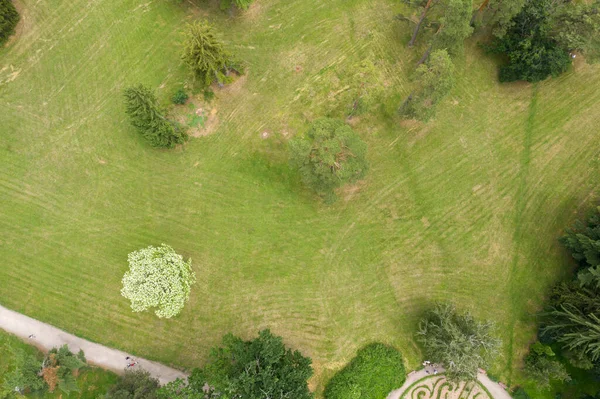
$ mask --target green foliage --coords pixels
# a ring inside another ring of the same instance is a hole
[[[417,334],[417,338],[423,346],[426,356],[434,362],[443,364],[446,369],[446,375],[450,380],[459,381],[470,381],[476,379],[478,367],[485,368],[493,356],[495,356],[500,346],[500,341],[492,336],[492,322],[481,323],[477,321],[468,313],[459,314],[452,305],[444,304],[438,304],[421,320]]]
[[[161,318],[170,318],[180,313],[189,298],[191,287],[195,282],[195,275],[191,267],[191,260],[185,262],[182,256],[177,254],[170,246],[163,244],[159,247],[150,246],[133,252],[128,255],[129,270],[124,275],[122,281],[123,287],[120,294],[131,301],[131,307],[134,312],[140,312],[156,307],[155,314]]]
[[[134,370],[136,371],[127,370],[123,376],[119,378],[118,382],[110,388],[105,397],[105,399],[157,399],[158,397],[159,381],[151,376],[149,372],[144,370]],[[174,397],[169,399],[175,399]]]
[[[7,40],[14,32],[17,24],[19,20],[19,15],[16,9],[11,0],[0,0],[0,46],[4,44]]]
[[[245,10],[249,8],[253,1],[254,0],[221,0],[220,6],[222,10],[230,9],[232,7],[236,7],[242,10]]]
[[[573,357],[581,362],[586,359],[591,363],[600,362],[600,292],[597,288],[591,289],[579,287],[573,283],[568,285],[564,284],[556,289],[551,301],[549,311],[544,314],[545,321],[542,330],[542,334],[548,334],[568,350],[573,353]]]
[[[565,236],[561,237],[560,241],[569,251],[571,255],[577,262],[580,268],[578,275],[580,282],[585,286],[591,286],[595,285],[600,289],[600,208],[596,208],[593,213],[587,220],[583,221],[577,220],[571,228],[566,230]]]
[[[187,26],[183,47],[182,59],[190,68],[196,77],[198,77],[203,85],[208,86],[215,81],[220,84],[224,83],[229,81],[228,75],[230,70],[234,65],[230,55],[225,49],[223,42],[218,37],[213,27],[207,21],[199,21]]]
[[[527,0],[522,10],[514,17],[512,25],[502,37],[496,39],[489,49],[491,52],[505,54],[508,58],[508,64],[501,66],[499,76],[500,82],[507,82],[519,80],[524,80],[530,82],[535,82],[543,80],[550,76],[556,76],[564,72],[571,63],[568,51],[561,47],[558,42],[550,36],[550,18],[552,10],[552,0]]]
[[[223,346],[212,350],[208,364],[202,370],[196,369],[188,379],[191,390],[199,393],[206,382],[213,388],[213,392],[219,392],[223,394],[222,398],[241,398],[248,399],[281,398],[308,399],[314,398],[308,388],[307,381],[313,373],[310,358],[305,357],[298,351],[293,351],[285,347],[281,337],[274,336],[269,330],[262,330],[256,339],[245,341],[230,334],[223,337]],[[181,385],[176,385],[172,390],[182,395],[190,394],[190,390],[181,391]],[[185,398],[191,396],[180,396]]]
[[[479,26],[487,26],[492,28],[492,33],[497,37],[503,37],[509,28],[515,24],[513,19],[522,9],[525,3],[525,0],[483,0],[472,21]]]
[[[85,361],[81,358],[85,359],[81,352],[77,355],[73,354],[65,344],[61,347],[51,349],[44,360],[42,374],[48,386],[49,391],[53,392],[56,386],[63,392],[67,394],[74,391],[79,391],[75,375],[80,369],[86,366]]]
[[[526,391],[521,387],[517,387],[512,393],[511,395],[513,399],[530,399],[530,397]]]
[[[175,92],[172,97],[172,103],[180,105],[185,104],[189,97],[185,90],[182,88],[178,88]]]
[[[139,86],[126,88],[124,92],[126,111],[130,118],[130,122],[152,146],[171,148],[178,144],[184,143],[187,138],[187,135],[178,124],[167,119],[164,115],[164,111],[159,107],[158,102],[154,94],[151,90],[140,84]]]
[[[442,50],[446,50],[449,55],[456,55],[462,53],[464,45],[464,40],[472,34],[473,29],[470,23],[472,12],[472,0],[445,0],[443,5],[444,7],[444,13],[440,20],[440,27],[438,32],[433,39],[433,49]]]
[[[342,95],[339,101],[347,105],[348,109],[346,114],[349,116],[360,115],[369,111],[375,105],[380,103],[382,98],[383,90],[382,80],[384,79],[380,68],[374,64],[370,58],[366,58],[357,63],[352,70],[348,79],[347,89],[343,91]]]
[[[298,169],[305,184],[327,199],[335,199],[334,189],[344,184],[353,182],[364,177],[368,169],[368,164],[366,159],[367,147],[360,137],[347,125],[339,120],[328,118],[323,118],[314,121],[305,136],[292,139],[289,145],[292,166]]]
[[[431,55],[427,63],[419,66],[415,72],[414,83],[414,88],[412,92],[400,107],[399,112],[401,116],[427,121],[433,116],[437,105],[450,91],[454,85],[454,66],[446,50],[435,50]]]
[[[3,376],[4,380],[0,389],[0,398],[11,398],[18,386],[20,392],[34,392],[43,390],[46,386],[43,379],[38,375],[42,367],[42,362],[34,355],[20,348],[14,348],[9,346],[5,348],[9,355],[13,357],[13,364],[6,374]]]
[[[549,389],[552,381],[558,381],[563,382],[570,381],[570,377],[564,365],[559,362],[556,358],[552,348],[539,342],[535,342],[530,348],[530,352],[525,359],[525,371],[528,377],[534,381],[541,390]]]
[[[325,399],[360,399],[385,398],[392,390],[402,386],[406,378],[405,370],[401,353],[395,348],[379,343],[373,343],[359,350],[355,358],[329,381],[325,390]]]
[[[564,49],[581,51],[586,56],[586,60],[591,61],[597,61],[600,57],[600,0],[595,0],[593,3],[564,1],[560,3],[553,13],[550,22],[551,27],[550,34],[558,43]]]

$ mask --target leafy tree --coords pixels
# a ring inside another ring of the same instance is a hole
[[[0,46],[3,45],[14,32],[17,24],[19,20],[19,15],[14,5],[11,0],[0,0]]]
[[[346,183],[350,183],[362,178],[368,170],[368,165],[366,159],[367,146],[355,132],[347,125],[339,120],[328,118],[315,120],[304,137],[298,137],[290,142],[291,164],[298,169],[305,184],[313,189],[319,194],[331,200],[335,198],[334,189]]]
[[[471,22],[472,25],[488,26],[493,28],[492,29],[493,34],[497,37],[503,37],[507,31],[513,24],[513,19],[521,10],[525,4],[525,0],[484,0],[473,14]]]
[[[222,10],[231,9],[229,8],[236,7],[242,10],[247,10],[250,6],[252,4],[253,0],[221,0],[221,1],[220,5]]]
[[[417,338],[422,344],[427,357],[433,361],[444,365],[448,379],[456,381],[468,381],[476,379],[478,367],[487,367],[490,358],[496,355],[501,342],[491,335],[493,325],[489,322],[482,323],[477,321],[468,313],[459,314],[452,305],[444,305],[438,304],[426,314],[420,323]]]
[[[0,398],[11,398],[17,387],[20,392],[33,392],[43,390],[46,386],[44,380],[38,375],[42,368],[42,362],[37,359],[35,355],[27,353],[22,349],[17,349],[9,347],[7,352],[11,353],[14,363],[9,371],[3,376],[4,380],[0,392]]]
[[[151,90],[140,84],[139,86],[126,88],[124,92],[126,111],[130,118],[131,123],[152,146],[172,148],[177,144],[181,144],[187,139],[187,135],[183,129],[176,123],[167,119],[164,115],[164,111],[159,107],[158,102],[154,94]]]
[[[157,393],[160,386],[158,380],[152,377],[148,371],[142,370],[136,370],[132,371],[128,370],[118,381],[115,385],[111,386],[105,397],[107,399],[155,399],[159,397]]]
[[[544,345],[539,342],[535,342],[530,348],[530,352],[525,359],[525,371],[529,378],[535,381],[538,387],[542,390],[550,388],[551,381],[558,381],[563,382],[570,381],[570,377],[564,365],[555,358],[555,354],[551,347]]]
[[[184,46],[182,57],[183,61],[187,64],[204,85],[208,86],[215,81],[220,84],[227,81],[227,76],[230,70],[235,64],[232,59],[230,54],[225,49],[223,42],[218,38],[214,29],[207,21],[202,21],[189,24],[185,35]]]
[[[591,368],[596,363],[600,361],[600,289],[580,287],[575,281],[568,284],[562,284],[554,288],[551,298],[548,311],[544,313],[544,324],[541,329],[542,335],[547,335],[561,344],[570,354],[569,359],[573,359],[578,367]]]
[[[400,115],[426,121],[432,117],[435,111],[437,105],[449,92],[454,84],[454,66],[446,50],[437,50],[432,53],[427,64],[420,65],[415,72],[414,85],[414,89],[401,106],[399,110]]]
[[[74,391],[79,391],[75,376],[78,371],[86,365],[85,358],[82,351],[77,355],[73,354],[69,349],[67,345],[58,348],[54,348],[50,350],[43,362],[43,368],[41,373],[44,380],[48,386],[48,391],[53,392],[57,386],[63,392],[67,394]]]
[[[513,19],[513,23],[504,36],[497,38],[489,49],[491,52],[505,54],[508,58],[508,64],[501,67],[499,77],[501,82],[521,80],[535,82],[543,80],[549,76],[556,76],[565,71],[570,64],[571,60],[567,50],[563,49],[550,35],[550,18],[552,10],[552,0],[526,0],[524,7]]]
[[[191,287],[195,282],[195,275],[191,267],[191,260],[185,262],[182,256],[177,254],[170,246],[163,244],[159,247],[150,246],[128,254],[129,269],[125,274],[122,280],[123,287],[120,294],[131,301],[131,307],[134,312],[140,312],[152,308],[156,308],[155,313],[160,318],[170,318],[180,313],[189,297]]]
[[[348,87],[340,101],[349,105],[347,115],[350,116],[363,114],[376,104],[380,102],[382,96],[383,88],[381,84],[382,78],[381,70],[375,65],[371,59],[367,58],[356,64],[350,74],[351,75],[348,81]]]
[[[392,390],[402,386],[406,378],[406,374],[401,353],[395,348],[379,343],[373,343],[359,350],[355,358],[329,381],[324,392],[325,399],[358,399],[385,398]]]
[[[245,341],[230,334],[225,336],[223,340],[223,347],[212,349],[207,366],[202,370],[196,369],[188,379],[189,385],[193,391],[201,392],[206,383],[210,388],[210,392],[213,397],[254,399],[274,398],[309,399],[314,398],[308,388],[307,381],[313,373],[310,358],[305,357],[299,352],[286,348],[281,337],[274,336],[269,330],[262,330],[256,339]],[[185,399],[192,396],[180,396]]]
[[[579,3],[567,1],[560,2],[552,14],[550,24],[550,34],[562,48],[570,50],[577,50],[583,53],[588,61],[597,61],[600,57],[600,0],[596,0],[592,3],[587,3],[583,2]]]

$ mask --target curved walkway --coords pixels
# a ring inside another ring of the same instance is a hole
[[[416,382],[424,378],[433,376],[431,373],[427,374],[424,368],[418,371],[414,371],[408,375],[406,380],[402,387],[391,392],[387,397],[387,399],[401,399],[404,392]],[[479,383],[480,383],[487,389],[494,399],[511,399],[510,394],[497,383],[491,380],[485,374],[479,373],[477,377]],[[440,373],[443,373],[444,369],[439,368]]]
[[[155,362],[140,358],[124,352],[91,342],[73,335],[47,324],[0,306],[0,328],[17,336],[29,343],[43,350],[47,351],[55,347],[59,347],[66,344],[72,352],[77,353],[80,349],[84,351],[86,358],[90,364],[122,374],[126,368],[127,362],[126,357],[134,357],[138,363],[135,368],[139,367],[149,371],[151,375],[159,380],[161,385],[179,378],[187,378],[186,374],[180,371]]]

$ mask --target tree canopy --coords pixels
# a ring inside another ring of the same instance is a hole
[[[447,50],[449,55],[455,55],[460,54],[463,50],[464,44],[464,40],[472,34],[473,29],[470,23],[472,12],[472,0],[445,0],[443,4],[443,16],[439,19],[440,26],[438,31],[433,38],[432,45],[433,49]]]
[[[555,9],[553,0],[527,0],[519,13],[514,17],[510,26],[502,37],[497,38],[489,48],[491,52],[505,55],[509,61],[500,68],[499,79],[503,82],[522,80],[530,82],[535,82],[543,80],[550,76],[556,76],[564,72],[572,62],[568,50],[564,48],[551,35],[552,14]]]
[[[53,392],[57,387],[63,392],[67,394],[74,391],[79,391],[75,375],[78,371],[86,365],[86,360],[82,351],[76,355],[71,352],[66,344],[58,349],[56,348],[51,349],[44,360],[41,374],[48,387],[48,391]]]
[[[14,393],[16,388],[21,392],[33,392],[43,390],[46,386],[45,382],[39,375],[42,368],[42,361],[38,359],[34,354],[27,353],[24,349],[8,347],[8,351],[12,354],[12,359],[9,370],[3,377],[4,380],[0,389],[0,398],[11,397],[10,393]]]
[[[341,370],[333,376],[326,386],[324,394],[325,399],[358,399],[385,398],[392,390],[402,386],[406,378],[406,374],[401,353],[396,348],[379,343],[373,343],[359,350],[353,360]]]
[[[401,106],[399,110],[400,115],[425,121],[430,119],[434,115],[437,104],[449,93],[454,84],[454,66],[446,50],[436,50],[431,55],[427,63],[419,66],[415,73],[413,90]]]
[[[470,381],[476,379],[478,368],[487,366],[492,357],[496,355],[500,345],[500,341],[492,335],[492,322],[477,322],[468,312],[459,314],[452,305],[444,304],[438,304],[426,314],[420,323],[417,338],[421,343],[428,358],[433,362],[443,364],[448,378],[455,381]]]
[[[167,119],[164,115],[164,111],[159,107],[158,102],[153,92],[148,88],[140,84],[138,86],[126,88],[124,91],[126,110],[132,124],[152,146],[171,148],[178,144],[184,143],[188,136],[181,126],[174,122]]]
[[[195,275],[191,267],[191,260],[185,262],[182,256],[177,254],[170,246],[163,244],[159,247],[150,246],[133,252],[128,255],[129,270],[123,275],[121,294],[131,301],[131,307],[134,312],[139,312],[155,308],[155,314],[161,318],[170,318],[180,313],[189,298],[191,287],[195,282]]]
[[[257,338],[247,341],[229,334],[224,337],[222,346],[212,350],[207,365],[202,369],[195,369],[189,378],[187,387],[180,381],[168,385],[163,391],[171,392],[170,398],[193,398],[195,394],[203,394],[207,388],[211,393],[226,398],[262,399],[266,398],[313,399],[312,395],[308,388],[307,381],[311,376],[313,372],[310,358],[305,357],[298,351],[293,351],[284,345],[281,337],[275,336],[268,330],[261,330]]]
[[[586,56],[586,60],[590,62],[594,62],[600,59],[600,0],[596,0],[592,3],[582,2],[573,2],[569,1],[559,2],[559,5],[555,7],[550,18],[550,35],[563,49],[580,51]]]
[[[144,370],[128,370],[121,376],[116,384],[111,386],[104,399],[158,399],[157,392],[160,386],[159,381],[155,378],[151,377],[149,372]]]
[[[536,383],[539,389],[544,390],[550,388],[552,382],[556,381],[565,382],[571,379],[564,365],[557,360],[554,352],[551,347],[538,342],[530,346],[530,351],[525,360],[525,371],[529,378],[533,379]]]
[[[222,40],[218,38],[214,28],[207,21],[198,21],[187,26],[183,46],[182,59],[190,68],[196,77],[200,79],[201,83],[207,86],[215,81],[220,84],[226,81],[229,70],[233,65],[232,57],[226,49]]]
[[[3,45],[14,32],[17,24],[19,20],[19,15],[14,5],[11,0],[0,0],[0,46]]]
[[[290,143],[291,162],[292,166],[298,169],[304,183],[319,194],[331,199],[335,198],[334,189],[344,184],[353,182],[364,177],[368,169],[368,164],[366,159],[367,147],[365,142],[346,124],[340,120],[328,118],[322,118],[313,122],[310,128],[304,136],[293,139]]]

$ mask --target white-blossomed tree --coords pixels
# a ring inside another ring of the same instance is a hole
[[[129,270],[123,275],[121,294],[131,301],[131,307],[134,312],[140,312],[155,308],[155,314],[160,318],[170,318],[180,313],[189,298],[191,287],[196,281],[194,272],[191,267],[191,259],[185,262],[183,257],[175,252],[172,247],[163,244],[159,247],[150,246],[133,252],[128,255]]]

